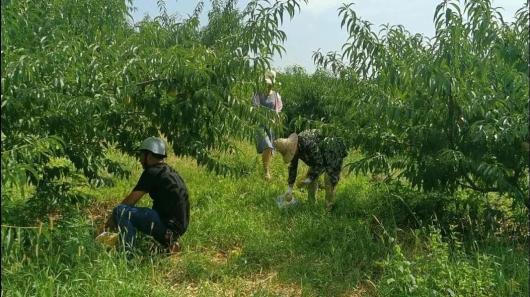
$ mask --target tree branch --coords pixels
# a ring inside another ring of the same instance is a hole
[[[460,186],[472,189],[483,193],[490,192],[498,192],[501,190],[497,187],[485,187],[487,188],[480,187],[467,175],[465,175],[464,178],[468,184],[459,183]]]

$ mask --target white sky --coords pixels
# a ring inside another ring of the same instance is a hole
[[[341,0],[309,0],[309,4],[302,4],[300,13],[296,14],[292,21],[286,19],[282,28],[288,36],[284,46],[286,50],[282,57],[274,56],[273,66],[280,70],[286,66],[297,65],[303,66],[309,72],[314,71],[315,67],[312,60],[312,53],[320,48],[323,53],[330,51],[340,51],[342,44],[346,42],[347,36],[345,29],[341,29],[337,10],[343,2],[352,2]],[[412,33],[420,33],[430,37],[434,35],[433,17],[435,8],[440,0],[356,0],[353,7],[359,18],[369,21],[374,24],[373,30],[378,31],[380,24],[402,25]],[[195,0],[165,0],[168,13],[184,17],[191,13],[199,1]],[[147,14],[152,17],[158,15],[157,0],[133,0],[133,4],[137,9],[133,15],[135,21],[139,21]],[[517,10],[525,5],[526,0],[492,0],[493,6],[502,7],[501,13],[506,21],[511,22]],[[205,1],[205,8],[201,17],[201,23],[207,21],[206,11],[210,8],[209,1]],[[243,8],[248,1],[240,0],[238,6]]]

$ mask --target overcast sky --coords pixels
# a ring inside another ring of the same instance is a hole
[[[308,5],[302,4],[301,12],[296,15],[292,21],[286,20],[282,28],[287,35],[287,40],[284,45],[286,51],[281,59],[278,55],[274,57],[273,66],[279,70],[287,66],[296,65],[302,66],[311,73],[315,68],[312,59],[313,52],[319,49],[325,53],[329,51],[338,51],[347,39],[346,31],[340,28],[340,21],[337,10],[343,2],[352,2],[341,0],[310,0]],[[381,24],[402,25],[412,33],[420,33],[430,37],[434,35],[433,15],[436,5],[441,1],[431,0],[356,0],[353,7],[359,18],[370,21],[378,29]],[[166,0],[166,5],[168,12],[184,18],[191,13],[199,1],[195,0]],[[157,0],[133,0],[133,4],[137,9],[133,14],[134,21],[139,21],[146,15],[153,17],[158,15]],[[509,22],[513,21],[515,12],[525,4],[526,0],[493,0],[493,6],[502,7],[501,11],[505,20]],[[200,22],[207,21],[206,11],[210,8],[209,1],[205,1],[205,8]],[[238,0],[238,6],[242,8],[249,2],[244,0]]]

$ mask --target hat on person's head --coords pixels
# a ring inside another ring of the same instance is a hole
[[[147,137],[141,144],[139,148],[140,151],[148,151],[156,155],[160,155],[161,156],[166,157],[166,147],[165,143],[161,138],[155,137]]]
[[[272,70],[267,70],[265,73],[264,78],[265,82],[270,85],[271,85],[275,84],[276,72]]]
[[[290,163],[296,153],[298,144],[298,136],[296,133],[292,133],[288,138],[280,138],[274,141],[274,146],[276,150],[282,154],[282,157],[285,163]]]

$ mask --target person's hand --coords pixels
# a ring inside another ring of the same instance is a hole
[[[181,251],[181,247],[179,243],[176,241],[174,242],[167,247],[169,254],[175,254]]]
[[[112,214],[112,212],[108,217],[108,218],[105,224],[105,229],[111,231],[115,231],[117,228],[117,226]]]
[[[298,187],[303,188],[301,187],[305,187],[312,183],[312,181],[309,177],[307,178],[302,181],[298,183]]]
[[[309,178],[307,178],[304,180],[302,182],[303,185],[308,185],[312,183],[312,179],[308,177]]]
[[[105,225],[98,225],[96,228],[96,236],[99,235],[105,231],[106,227]]]

